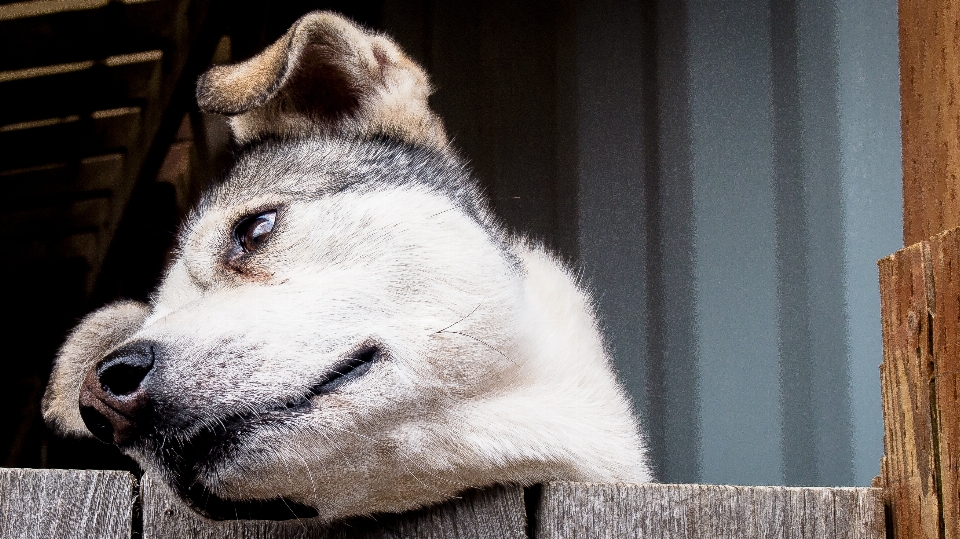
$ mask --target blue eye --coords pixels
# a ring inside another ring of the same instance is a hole
[[[244,252],[250,253],[258,249],[265,241],[269,236],[273,229],[276,217],[276,210],[271,210],[253,216],[249,216],[240,221],[236,226],[234,230],[234,239]]]

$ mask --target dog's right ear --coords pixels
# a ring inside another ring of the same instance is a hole
[[[425,72],[404,54],[396,44],[387,37],[361,28],[341,16],[327,12],[313,12],[302,17],[278,40],[258,55],[238,64],[215,66],[198,80],[197,97],[201,110],[228,115],[235,138],[242,143],[271,135],[292,136],[312,133],[366,137],[386,134],[414,144],[442,149],[446,149],[447,139],[441,120],[429,107],[427,99],[432,91]]]
[[[133,301],[123,301],[108,305],[86,316],[71,333],[59,352],[42,403],[42,414],[48,426],[59,434],[80,437],[91,437],[79,413],[79,394],[81,384],[88,371],[110,351],[140,329],[150,311],[146,304]]]

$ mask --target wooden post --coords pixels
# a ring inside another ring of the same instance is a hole
[[[960,461],[960,302],[960,229],[954,229],[906,248],[880,261],[881,310],[884,352],[881,376],[885,429],[882,471],[886,502],[890,506],[894,538],[960,539]]]
[[[880,261],[881,314],[883,331],[883,362],[880,368],[885,431],[884,436],[884,455],[881,467],[886,502],[891,510],[894,538],[939,538],[939,497],[934,474],[939,475],[933,452],[934,433],[929,390],[932,374],[932,337],[933,295],[927,275],[929,248],[923,244],[917,244]]]
[[[903,216],[905,249],[880,261],[881,311],[884,349],[881,379],[885,432],[881,475],[894,538],[960,539],[960,408],[960,353],[960,267],[960,187],[960,25],[960,0],[899,0],[903,162]]]
[[[956,24],[960,17],[960,0],[899,0],[899,17],[903,163],[903,205],[904,245],[910,245],[925,240],[942,231],[960,226],[960,94],[960,27]]]

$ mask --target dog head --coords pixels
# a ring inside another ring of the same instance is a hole
[[[531,483],[550,479],[647,480],[641,441],[621,390],[614,380],[588,301],[567,273],[542,250],[507,236],[491,216],[464,164],[449,150],[441,123],[425,104],[430,90],[423,72],[387,38],[362,30],[334,14],[306,15],[280,40],[258,56],[240,64],[215,68],[200,80],[198,94],[202,107],[229,115],[236,138],[247,145],[227,178],[208,192],[182,228],[175,257],[149,304],[126,302],[105,307],[83,320],[60,351],[43,405],[46,421],[63,433],[94,436],[116,445],[166,482],[201,513],[217,518],[277,518],[318,515],[327,520],[384,511],[400,511],[445,499],[465,489],[501,482]]]

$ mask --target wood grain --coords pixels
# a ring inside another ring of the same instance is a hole
[[[960,80],[960,27],[955,22],[960,19],[960,2],[953,0],[899,0],[900,59],[904,188],[904,244],[909,245],[924,240],[942,231],[960,225],[960,198],[958,194],[960,175],[960,100],[956,90]]]
[[[960,248],[960,229],[936,235],[930,242],[930,271],[926,272],[933,279],[934,305],[932,330],[933,364],[933,383],[931,387],[932,420],[934,431],[934,451],[940,501],[938,518],[943,538],[960,539],[960,501],[957,496],[960,491],[960,343]]]
[[[539,539],[580,538],[719,538],[742,539],[765,538],[807,538],[882,539],[884,535],[883,508],[879,488],[808,488],[646,484],[634,485],[571,483],[552,483],[544,485],[538,510],[535,536]]]
[[[768,538],[881,539],[884,535],[884,514],[879,488],[817,488],[749,487],[699,485],[552,483],[544,485],[536,508],[535,537],[543,539],[592,537],[603,538]],[[523,490],[518,487],[498,487],[470,492],[438,506],[397,515],[383,515],[326,526],[312,519],[280,522],[264,521],[210,521],[197,515],[171,493],[165,485],[145,475],[141,483],[142,539],[182,537],[265,539],[269,538],[366,539],[397,538],[518,539],[527,538]],[[133,531],[136,480],[127,472],[101,471],[0,469],[0,538],[131,538]]]
[[[0,538],[23,539],[42,538],[127,539],[131,537],[136,480],[130,473],[117,471],[10,469],[0,469]]]
[[[460,498],[432,508],[396,515],[382,515],[372,519],[355,519],[329,528],[312,519],[284,521],[213,521],[202,518],[174,496],[165,485],[146,475],[142,482],[143,520],[143,539],[182,537],[205,539],[237,538],[252,539],[285,538],[345,539],[350,538],[376,539],[397,538],[520,539],[525,538],[526,519],[522,491],[519,487],[499,487],[465,494]]]
[[[929,261],[929,243],[923,242],[904,249],[879,261],[883,347],[883,361],[880,368],[884,421],[885,425],[883,475],[886,503],[890,505],[895,537],[939,538],[939,514],[938,473],[934,448],[934,429],[930,399],[933,373],[932,325],[935,308]]]
[[[960,484],[960,333],[960,229],[954,229],[904,249],[880,261],[881,310],[884,350],[881,378],[885,431],[882,470],[886,502],[890,506],[894,537],[944,539],[960,539],[960,512],[957,501]]]
[[[0,56],[0,69],[9,70],[103,58],[112,55],[141,51],[161,40],[174,42],[175,36],[170,23],[178,14],[178,1],[122,2],[103,0],[62,0],[51,2],[21,2],[0,4],[0,50],[7,52]]]

